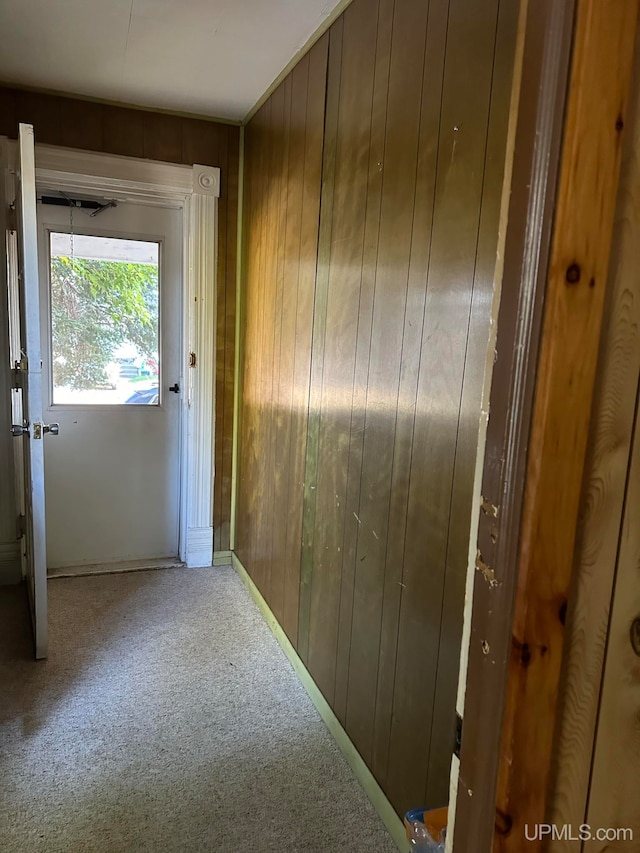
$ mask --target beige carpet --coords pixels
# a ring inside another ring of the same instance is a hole
[[[178,569],[49,581],[51,653],[47,662],[34,663],[22,589],[0,587],[0,851],[6,853],[126,853],[136,851],[217,851],[221,853],[317,851],[321,853],[395,853],[395,847],[240,580],[230,568],[196,570]]]

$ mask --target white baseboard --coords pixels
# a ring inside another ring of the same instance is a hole
[[[213,527],[192,528],[187,528],[187,543],[185,560],[187,567],[208,567],[213,565]]]
[[[22,578],[22,573],[20,555],[20,543],[17,539],[9,542],[0,542],[0,585],[6,585],[19,583]]]

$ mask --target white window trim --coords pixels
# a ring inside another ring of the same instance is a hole
[[[216,326],[216,280],[218,237],[218,200],[220,192],[220,169],[196,164],[192,167],[89,152],[46,145],[36,145],[36,180],[38,187],[100,193],[119,200],[181,208],[183,213],[183,353],[180,384],[183,389],[181,421],[181,485],[179,554],[181,559],[190,567],[211,566],[213,561],[214,438]],[[190,353],[195,353],[196,366],[190,366]]]

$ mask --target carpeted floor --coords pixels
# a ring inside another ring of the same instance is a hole
[[[141,851],[217,851],[221,853],[317,851],[321,853],[395,853],[395,847],[240,580],[230,568],[196,570],[181,569],[50,580],[50,656],[47,662],[33,662],[27,611],[21,588],[0,588],[0,851],[6,853],[125,853]]]

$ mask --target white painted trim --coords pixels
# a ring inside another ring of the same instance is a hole
[[[185,560],[189,566],[211,566],[213,561],[213,531],[215,408],[216,308],[217,229],[217,198],[212,187],[209,194],[193,193],[185,212],[188,235],[189,268],[188,279],[188,310],[184,319],[188,322],[187,337],[187,352],[196,353],[196,367],[186,367],[187,427],[187,465],[190,475],[184,483],[186,503],[184,516],[187,520]]]
[[[36,145],[36,180],[39,188],[62,189],[105,195],[122,200],[180,208],[183,212],[183,333],[181,443],[180,557],[189,566],[211,566],[213,558],[213,502],[214,448],[216,292],[218,205],[220,189],[220,169],[196,164],[192,167],[45,145]],[[189,367],[190,352],[196,353],[196,367]]]
[[[78,191],[113,193],[115,197],[150,201],[154,199],[165,203],[172,200],[183,203],[194,192],[193,167],[127,157],[104,154],[41,144],[36,147],[36,178],[39,186],[53,189],[66,187]],[[219,169],[210,169],[217,174],[217,182],[219,188]]]
[[[235,553],[232,551],[232,565],[247,588],[288,659],[302,684],[353,772],[400,851],[408,851],[409,845],[403,823],[354,745],[330,706],[319,689],[265,600]]]
[[[209,567],[213,565],[213,526],[200,527],[189,527],[187,531],[187,545],[185,557],[185,561],[188,567]]]

